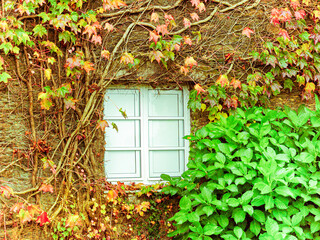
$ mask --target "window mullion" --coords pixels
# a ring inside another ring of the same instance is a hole
[[[149,156],[148,150],[149,144],[148,145],[149,141],[148,131],[149,133],[148,126],[148,89],[144,87],[140,89],[141,93],[141,150],[141,170],[142,178],[146,180],[149,176],[149,160],[148,162]]]

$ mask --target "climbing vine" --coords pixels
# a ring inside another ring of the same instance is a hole
[[[122,188],[114,189],[104,182],[100,181],[103,155],[96,142],[103,137],[103,131],[108,127],[118,127],[104,118],[102,108],[104,91],[112,84],[123,79],[139,84],[152,82],[156,86],[162,85],[160,79],[165,83],[172,82],[178,87],[185,81],[190,81],[196,84],[189,103],[191,109],[201,109],[209,112],[209,119],[213,121],[218,117],[217,113],[226,108],[235,108],[248,102],[256,103],[263,95],[263,86],[243,82],[241,78],[228,76],[237,68],[241,68],[249,63],[240,53],[247,42],[255,38],[255,31],[248,21],[240,23],[240,18],[261,5],[261,1],[243,0],[235,3],[217,0],[213,0],[209,2],[197,0],[186,1],[178,0],[168,5],[147,1],[126,2],[121,0],[88,1],[84,0],[28,0],[22,1],[9,0],[1,2],[0,21],[0,83],[7,86],[16,81],[25,85],[28,101],[28,130],[26,134],[29,141],[29,149],[23,151],[15,148],[12,155],[17,161],[6,165],[5,170],[14,167],[16,163],[30,174],[32,187],[22,190],[15,189],[5,182],[0,182],[0,191],[3,204],[0,210],[0,224],[8,227],[19,224],[22,233],[22,228],[33,222],[44,228],[54,239],[83,238],[85,232],[88,239],[117,237],[118,231],[113,231],[116,217],[128,211],[131,217],[135,214],[141,216],[150,210],[157,211],[157,205],[168,200],[146,200],[132,206],[126,202]],[[239,36],[239,46],[223,57],[207,50],[214,42],[224,42],[223,38],[216,41],[212,38],[205,26],[218,33],[224,29],[223,19],[243,24],[242,30],[227,32]],[[159,73],[145,79],[138,72],[153,64]],[[206,90],[206,76],[199,80],[199,72],[205,76],[210,71],[209,77],[217,83]],[[49,195],[53,197],[51,205],[46,207],[41,206],[41,198]],[[165,220],[158,218],[150,213],[155,226],[166,224]],[[218,73],[206,68],[207,65],[218,66]],[[171,209],[170,204],[165,204],[161,207]],[[112,211],[111,216],[106,214],[107,209]],[[125,111],[120,108],[122,115],[126,116]],[[133,230],[140,231],[136,226],[132,226]],[[234,13],[240,14],[239,18]]]

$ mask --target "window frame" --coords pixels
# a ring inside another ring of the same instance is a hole
[[[126,88],[117,86],[107,89],[104,99],[104,101],[107,101],[108,95],[107,97],[108,90],[138,90],[140,99],[139,103],[140,105],[140,117],[132,117],[128,116],[127,120],[140,120],[140,147],[137,149],[140,149],[140,167],[138,168],[140,172],[140,177],[131,177],[117,178],[113,177],[109,178],[108,177],[106,166],[106,157],[108,149],[112,150],[116,149],[123,150],[127,150],[131,148],[125,147],[117,148],[107,147],[105,142],[105,148],[104,165],[105,171],[104,171],[108,181],[113,182],[121,181],[122,182],[140,182],[148,184],[158,182],[162,179],[159,177],[151,177],[150,167],[151,163],[150,162],[149,153],[153,148],[149,146],[149,120],[183,120],[183,136],[190,135],[190,111],[187,106],[189,98],[189,92],[187,87],[183,85],[182,89],[165,89],[161,88],[157,89],[154,89],[148,86],[142,86],[130,88]],[[183,102],[183,107],[179,104],[182,108],[183,117],[152,117],[147,114],[149,114],[148,110],[149,106],[148,98],[149,90],[158,90],[159,92],[172,91],[172,92],[177,91],[181,92],[181,98]],[[183,168],[185,168],[181,170],[181,173],[187,169],[187,165],[189,156],[189,142],[185,139],[181,139],[184,143],[183,147],[162,147],[163,150],[169,149],[176,150],[180,150],[184,152],[184,161]],[[106,110],[104,110],[104,118],[111,122],[117,119],[121,119],[118,117],[111,117],[107,116]],[[106,132],[105,135],[105,139],[107,139]]]

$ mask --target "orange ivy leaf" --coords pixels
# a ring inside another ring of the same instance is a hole
[[[40,223],[40,226],[43,226],[45,223],[50,222],[50,221],[47,215],[47,212],[43,212],[43,213],[40,214],[42,215],[39,215],[36,221],[38,223]]]
[[[250,34],[254,33],[255,32],[251,29],[247,27],[245,27],[242,32],[242,34],[248,36],[246,37],[250,38]]]
[[[127,6],[123,1],[119,0],[103,0],[103,7],[105,10],[109,10],[118,9],[123,6]]]
[[[196,21],[200,20],[199,19],[199,17],[197,13],[190,13],[191,18]]]
[[[186,67],[190,67],[190,70],[193,66],[197,66],[197,62],[195,61],[193,57],[187,57],[185,60],[185,65]]]
[[[110,202],[111,201],[115,200],[118,196],[118,192],[115,190],[109,190],[107,194],[107,198]]]
[[[197,9],[198,9],[200,13],[207,10],[206,9],[206,8],[203,2],[202,2],[197,5]]]
[[[167,28],[167,24],[162,24],[164,25],[158,25],[156,28],[156,32],[157,30],[158,34],[162,34],[163,37],[164,35],[169,33]]]
[[[105,23],[105,25],[104,30],[105,28],[108,32],[112,32],[114,29],[113,25],[109,24],[110,23]]]
[[[66,221],[66,227],[74,228],[76,226],[80,226],[82,225],[82,221],[81,217],[77,214],[72,214],[70,215],[69,215]]]
[[[11,187],[7,186],[0,186],[0,192],[2,196],[9,198],[14,195],[13,189]]]
[[[21,223],[30,222],[32,219],[32,217],[30,213],[28,213],[30,212],[23,209],[20,209],[19,214],[18,212],[18,216],[20,219]]]
[[[155,12],[154,11],[151,15],[151,20],[149,21],[153,22],[151,21],[158,22],[159,20],[159,15]]]
[[[189,70],[187,67],[183,66],[180,67],[180,72],[184,74],[184,75],[188,75],[186,74],[190,71]]]
[[[100,129],[99,128],[103,131],[105,131],[105,128],[108,127],[109,127],[109,125],[107,121],[105,120],[98,120],[97,123],[98,123],[96,129]]]
[[[41,188],[40,186],[39,191],[48,192],[54,193],[53,192],[53,186],[50,184],[48,184],[42,183]]]
[[[179,45],[181,44],[176,44],[175,43],[174,48],[176,51],[180,51],[181,46]]]
[[[49,110],[51,106],[53,106],[52,100],[49,98],[43,98],[42,100],[41,97],[41,95],[48,94],[46,93],[39,93],[38,98],[39,99],[41,99],[40,102],[41,108],[42,109],[44,109]]]
[[[121,63],[130,64],[128,63],[134,64],[134,58],[132,54],[130,53],[125,52],[125,54],[124,52],[120,59],[120,63]]]
[[[241,89],[241,81],[237,80],[234,78],[233,78],[230,83],[230,85],[234,87],[234,89],[238,89],[237,88]]]
[[[221,87],[228,86],[229,86],[229,81],[227,76],[225,75],[220,75],[216,83],[221,85]]]
[[[86,24],[83,34],[86,34],[86,32],[89,36],[90,39],[91,35],[97,35],[96,27],[93,26],[88,24],[87,26]]]
[[[110,52],[107,50],[102,50],[101,53],[101,57],[104,58],[109,59],[110,57]]]
[[[85,73],[88,73],[93,70],[96,70],[93,68],[94,64],[89,62],[90,61],[85,61],[83,65],[83,69],[87,72]]]
[[[75,67],[80,67],[81,65],[81,59],[76,56],[71,57],[73,58],[68,58],[66,61],[65,67],[70,67],[70,69],[73,69]]]
[[[64,102],[67,110],[68,109],[71,108],[75,110],[75,104],[78,100],[75,99],[71,96],[66,97],[68,98],[64,98]]]
[[[186,44],[192,46],[192,41],[189,36],[185,36],[183,37],[184,39],[184,44]]]
[[[183,21],[184,27],[187,28],[191,26],[191,22],[190,21],[188,18],[184,18]]]
[[[151,204],[149,203],[151,202],[147,202],[145,201],[135,207],[135,209],[139,214],[140,216],[144,216],[144,212],[145,212],[149,209]]]
[[[320,11],[319,10],[315,10],[314,12],[313,10],[314,17],[320,19]]]
[[[198,84],[197,83],[194,87],[194,88],[197,92],[197,96],[198,95],[201,93],[205,93],[207,91],[205,90]]]
[[[290,37],[288,33],[285,29],[280,29],[279,34],[281,36],[285,39],[290,39]]]
[[[296,10],[296,8],[300,7],[300,3],[299,0],[291,0],[290,6],[295,10]]]
[[[11,212],[15,212],[16,213],[20,211],[22,209],[24,209],[24,203],[22,202],[17,202],[19,203],[15,203],[10,209]]]
[[[155,45],[160,37],[157,33],[158,32],[153,31],[149,31],[150,36],[149,41],[154,41]]]
[[[309,93],[313,92],[315,89],[315,84],[312,82],[308,82],[305,87],[305,91]]]
[[[159,63],[160,63],[161,59],[165,57],[164,56],[162,53],[163,52],[161,52],[157,50],[158,51],[154,51],[150,52],[150,56],[151,60],[152,63],[154,59],[155,60]]]

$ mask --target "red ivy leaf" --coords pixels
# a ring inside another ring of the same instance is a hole
[[[108,32],[112,32],[114,29],[113,25],[112,25],[109,23],[105,23],[105,25],[104,30],[105,28]]]
[[[164,35],[169,33],[167,28],[167,24],[162,24],[164,25],[158,25],[156,28],[156,32],[157,30],[158,34],[162,34],[163,37]]]
[[[155,45],[160,37],[157,33],[158,32],[153,31],[149,31],[150,36],[149,41],[154,41]]]
[[[295,11],[297,7],[300,7],[300,3],[299,0],[291,0],[290,6],[291,6]]]
[[[95,44],[100,44],[101,45],[102,44],[102,40],[101,36],[97,35],[93,35],[91,41]]]
[[[295,17],[297,20],[302,19],[304,19],[305,15],[306,17],[306,12],[305,11],[301,9],[301,10],[295,12]]]
[[[200,4],[200,0],[191,0],[190,2],[193,4],[191,5],[196,7]]]
[[[187,45],[192,46],[192,41],[189,36],[184,36],[184,44],[189,44]]]
[[[90,39],[91,35],[97,35],[96,27],[88,24],[87,26],[86,24],[83,34],[89,33],[88,34]]]
[[[48,192],[54,193],[53,192],[53,186],[50,184],[48,184],[42,183],[41,188],[40,186],[39,191]]]
[[[50,222],[50,221],[47,215],[47,212],[43,212],[43,213],[40,214],[42,215],[39,215],[36,221],[38,223],[40,223],[40,226],[43,226],[45,223]]]

